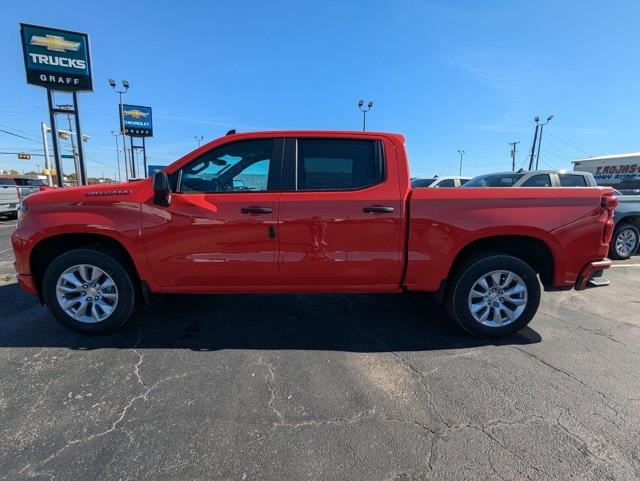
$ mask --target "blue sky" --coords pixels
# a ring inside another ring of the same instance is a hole
[[[88,32],[91,40],[95,92],[80,94],[83,131],[92,137],[85,147],[90,175],[113,175],[115,168],[115,142],[109,131],[117,129],[117,97],[107,84],[107,78],[128,79],[132,86],[125,101],[154,107],[154,136],[147,144],[151,164],[167,164],[196,147],[195,135],[214,139],[233,127],[240,131],[263,129],[361,129],[361,116],[355,104],[359,98],[376,101],[367,121],[369,129],[405,133],[414,176],[457,174],[459,149],[465,149],[463,173],[471,175],[510,168],[508,141],[519,141],[518,167],[524,165],[533,135],[533,116],[556,115],[545,131],[540,164],[546,168],[570,168],[572,158],[640,150],[640,1],[421,1],[417,0],[285,2],[274,1],[198,2],[52,2],[6,2],[0,21],[0,58],[3,66],[0,87],[0,128],[28,137],[31,141],[0,132],[0,151],[38,150],[40,121],[48,122],[45,89],[26,85],[18,29],[19,21]],[[20,161],[13,155],[0,155],[0,169],[30,170],[42,160]]]

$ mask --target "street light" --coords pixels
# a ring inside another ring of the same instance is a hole
[[[466,152],[466,151],[459,149],[458,152],[460,156],[459,172],[459,176],[462,176],[462,168],[463,156]]]
[[[121,178],[120,164],[119,155],[119,151],[118,136],[120,135],[112,130],[111,133],[114,136],[116,144],[117,167],[118,179],[119,181],[123,180]],[[126,163],[125,165],[125,172],[126,170]]]
[[[198,147],[200,147],[202,142],[204,139],[205,138],[201,135],[199,136],[194,136],[194,138],[196,141],[198,145]]]
[[[127,162],[127,158],[126,141],[124,121],[123,98],[123,94],[127,93],[130,86],[128,80],[122,80],[122,89],[117,89],[116,81],[113,79],[108,79],[108,83],[112,88],[119,96],[120,127],[121,134],[123,138],[123,150],[124,158],[125,172],[127,172],[127,177],[128,179]],[[133,164],[133,152],[131,157],[132,171],[132,175],[134,171]]]
[[[540,124],[540,131],[538,143],[538,149],[536,159],[536,171],[538,168],[539,159],[543,130],[544,126],[546,126],[554,117],[554,115],[549,115],[547,118],[545,123]]]
[[[371,109],[373,105],[373,101],[369,100],[367,104],[367,107],[364,107],[364,99],[363,101],[362,99],[358,101],[358,107],[361,112],[363,112],[363,131],[366,131],[366,115]]]

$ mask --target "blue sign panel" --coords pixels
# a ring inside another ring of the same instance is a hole
[[[122,117],[124,122],[125,134],[130,136],[139,137],[153,137],[152,111],[151,107],[131,105],[124,104]]]
[[[26,24],[21,24],[21,36],[26,73],[28,83],[58,90],[79,91],[92,89],[91,67],[88,35],[83,33]]]

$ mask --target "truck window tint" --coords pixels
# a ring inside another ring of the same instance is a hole
[[[550,187],[552,186],[549,174],[538,174],[540,175],[535,175],[528,179],[522,183],[522,187]]]
[[[193,192],[204,193],[227,192],[259,192],[268,190],[269,172],[272,153],[272,139],[243,141],[224,145],[205,154],[193,161],[182,169],[181,183],[178,190],[185,193]]]
[[[583,187],[587,186],[587,183],[585,177],[581,175],[571,174],[558,174],[559,179],[560,181],[560,185],[564,187]]]
[[[12,179],[4,178],[0,178],[0,185],[5,185],[3,186],[11,185],[15,185]]]
[[[435,187],[439,188],[454,187],[455,187],[455,183],[454,179],[446,179],[436,184]]]
[[[377,141],[318,139],[299,139],[298,144],[298,171],[297,186],[298,190],[340,190],[360,188],[372,185],[381,181],[383,177],[381,155],[378,155]]]

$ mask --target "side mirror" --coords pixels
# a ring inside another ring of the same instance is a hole
[[[169,178],[166,172],[161,171],[156,173],[153,178],[154,198],[154,203],[158,205],[165,206],[169,206],[171,201],[171,192]]]

